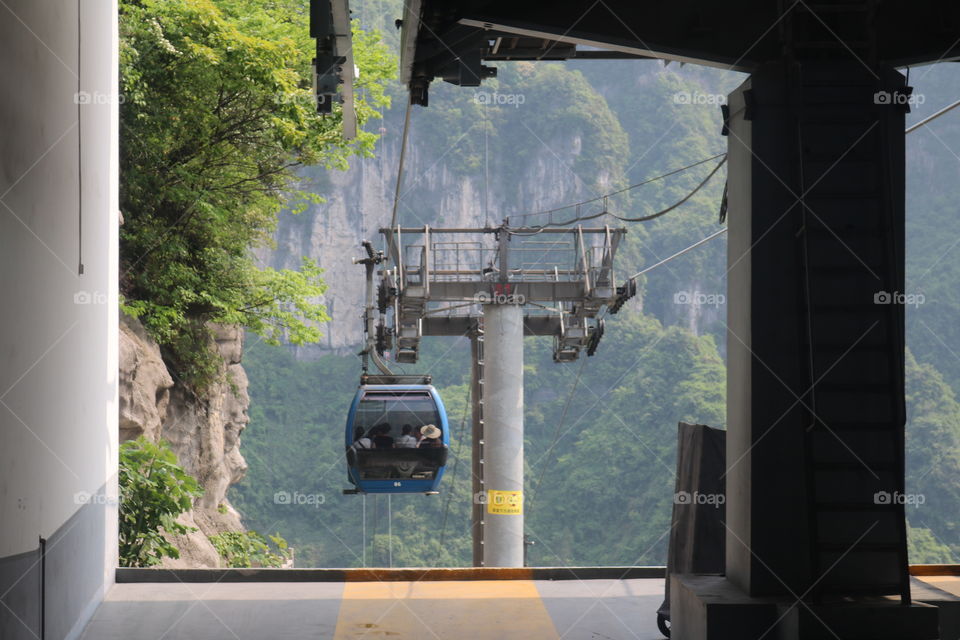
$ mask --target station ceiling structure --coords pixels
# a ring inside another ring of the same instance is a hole
[[[823,57],[853,55],[895,67],[960,59],[960,3],[933,1],[880,0],[873,2],[814,2],[774,0],[687,1],[657,0],[634,2],[627,0],[567,1],[460,1],[414,0],[404,6],[400,79],[410,88],[413,104],[428,105],[429,85],[437,79],[463,86],[477,86],[496,71],[485,62],[512,60],[561,60],[581,58],[648,58],[695,63],[750,73],[763,63],[783,56],[786,44],[820,52]]]

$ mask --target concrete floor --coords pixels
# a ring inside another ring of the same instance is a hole
[[[662,638],[656,627],[655,612],[663,600],[664,581],[660,579],[617,580],[410,582],[289,583],[160,583],[118,584],[113,587],[85,631],[81,640],[246,640],[390,638],[395,639],[485,639],[658,640]]]
[[[551,639],[578,640],[662,640],[655,623],[655,612],[663,600],[663,579],[632,579],[628,580],[497,580],[481,581],[357,582],[141,583],[114,585],[80,640],[289,640],[385,638],[396,640],[412,639],[527,640]],[[924,577],[926,583],[960,596],[960,577]]]
[[[923,582],[957,596],[960,596],[960,576],[928,576],[921,578]]]

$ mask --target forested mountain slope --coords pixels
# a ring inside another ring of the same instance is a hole
[[[384,118],[376,157],[353,162],[349,172],[307,172],[327,202],[280,221],[278,250],[261,258],[277,267],[291,267],[306,253],[327,269],[329,323],[323,345],[294,351],[250,342],[244,361],[250,378],[251,420],[241,447],[251,469],[232,497],[248,525],[265,532],[280,531],[296,547],[298,566],[469,565],[469,417],[466,413],[470,352],[466,339],[427,339],[420,364],[409,369],[432,373],[450,411],[456,457],[440,497],[400,496],[388,499],[339,495],[346,482],[342,450],[342,424],[357,382],[362,270],[348,262],[363,238],[376,239],[376,229],[388,221],[403,113],[401,98]],[[527,522],[530,564],[663,564],[672,495],[677,421],[684,420],[724,427],[725,241],[722,237],[646,276],[640,295],[609,323],[597,356],[582,363],[554,364],[546,340],[526,340]],[[429,109],[414,108],[400,219],[405,224],[483,225],[510,216],[514,221],[543,222],[546,216],[518,216],[594,197],[725,151],[718,101],[744,78],[739,74],[641,61],[500,64],[500,77],[475,90],[439,84],[433,87]],[[960,388],[960,249],[960,229],[955,204],[960,194],[960,115],[959,111],[908,137],[908,292],[924,293],[924,304],[908,310],[908,489],[923,496],[923,504],[909,508],[913,561],[960,561],[960,407],[954,395]],[[654,222],[631,224],[618,266],[628,275],[716,231],[725,169],[687,204]],[[611,199],[610,209],[620,214],[647,215],[676,201],[696,186],[715,164],[711,162]],[[913,71],[911,81],[924,98],[910,117],[912,121],[960,97],[960,69],[938,65]],[[359,5],[360,20],[384,27],[392,5],[370,2]],[[307,505],[275,504],[274,493],[286,491],[323,496]],[[682,293],[712,295],[700,306],[686,303]],[[565,416],[568,394],[582,366],[581,378]]]

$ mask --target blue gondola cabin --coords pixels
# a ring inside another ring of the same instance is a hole
[[[349,411],[345,432],[345,442],[349,481],[355,486],[347,493],[437,493],[447,461],[449,442],[449,427],[445,409],[437,390],[431,384],[398,384],[399,376],[363,376]],[[429,377],[418,377],[420,382],[429,381]],[[390,381],[386,385],[373,382]]]

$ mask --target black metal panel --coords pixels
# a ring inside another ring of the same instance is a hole
[[[437,316],[423,318],[423,336],[467,336],[476,327],[477,319],[465,316],[453,317]],[[536,316],[526,316],[524,320],[524,336],[538,336],[557,335],[560,331],[560,324],[559,317],[555,315],[551,316],[540,315]]]
[[[315,85],[318,113],[331,113],[333,101],[340,99],[339,88],[344,82],[344,66],[347,62],[347,52],[338,42],[338,28],[342,38],[344,29],[349,35],[349,25],[340,25],[335,16],[334,1],[346,5],[346,0],[310,0],[310,34],[316,41],[316,53],[314,61]],[[349,16],[349,10],[345,6],[340,13]],[[352,69],[346,69],[346,73],[352,73]]]

